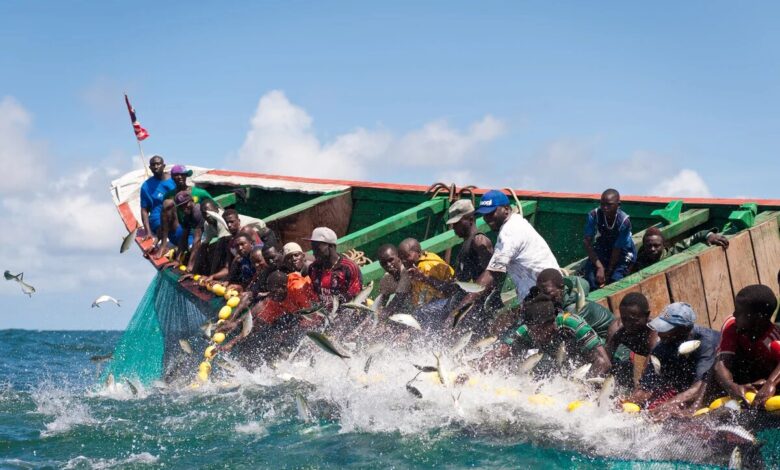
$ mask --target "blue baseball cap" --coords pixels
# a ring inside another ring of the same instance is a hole
[[[665,307],[659,316],[648,323],[648,327],[658,332],[663,333],[670,331],[676,327],[691,327],[695,324],[696,314],[689,303],[679,302],[675,302]]]
[[[502,191],[496,190],[490,190],[481,197],[479,207],[475,212],[482,215],[494,212],[498,207],[511,205],[507,196]]]

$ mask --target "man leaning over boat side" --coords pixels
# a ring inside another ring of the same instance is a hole
[[[637,259],[630,269],[630,273],[637,272],[668,257],[686,250],[695,244],[702,242],[708,245],[714,245],[728,248],[729,242],[727,238],[719,233],[718,228],[714,228],[702,230],[689,237],[682,240],[669,247],[666,247],[666,242],[661,231],[656,227],[650,227],[645,231],[642,241],[642,245],[639,249],[637,255]]]
[[[175,184],[173,180],[166,176],[163,156],[155,155],[149,159],[149,168],[153,174],[142,185],[140,191],[140,203],[142,223],[146,233],[144,239],[152,239],[152,247],[156,246],[161,225],[161,214],[163,206],[163,202],[167,193],[175,188]]]
[[[486,288],[482,292],[469,294],[459,303],[457,310],[482,298],[495,288],[500,289],[508,275],[514,282],[518,299],[524,299],[531,287],[535,285],[539,273],[548,268],[560,269],[556,259],[546,242],[523,216],[513,211],[508,198],[501,190],[491,190],[483,195],[475,214],[482,215],[491,229],[498,232],[498,237],[494,252],[487,267],[478,278],[476,282]]]

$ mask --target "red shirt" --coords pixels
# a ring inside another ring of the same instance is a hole
[[[362,289],[362,277],[360,269],[357,264],[340,254],[339,259],[333,267],[329,269],[324,269],[323,266],[316,262],[309,267],[309,272],[313,285],[315,291],[326,305],[330,305],[332,295],[338,295],[340,302],[347,302],[353,299]]]
[[[269,324],[272,324],[285,314],[295,312],[304,309],[310,308],[318,299],[312,288],[312,284],[309,276],[303,277],[299,273],[295,272],[288,275],[287,290],[287,295],[283,301],[279,302],[270,298],[265,301],[260,309],[254,313],[255,318]]]
[[[736,323],[733,315],[724,322],[721,332],[721,338],[718,350],[718,354],[734,354],[739,361],[746,359],[756,365],[759,370],[765,370],[764,378],[769,375],[777,365],[780,359],[772,352],[771,343],[780,339],[780,328],[774,323],[755,339],[743,333],[737,331]]]

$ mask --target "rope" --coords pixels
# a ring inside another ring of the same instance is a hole
[[[371,259],[367,257],[363,251],[359,251],[353,248],[343,253],[344,256],[348,258],[359,266],[363,266],[372,263]]]

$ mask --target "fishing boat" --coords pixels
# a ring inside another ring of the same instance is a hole
[[[459,198],[477,199],[490,188],[458,187],[440,182],[429,186],[308,178],[196,168],[189,182],[209,191],[222,207],[233,206],[240,214],[262,220],[285,242],[296,241],[307,251],[311,247],[305,239],[316,226],[328,226],[338,234],[338,250],[360,258],[364,285],[378,280],[384,272],[375,257],[378,246],[385,243],[396,244],[409,236],[420,240],[423,249],[453,260],[462,241],[445,223],[448,206]],[[656,226],[670,244],[703,229],[717,228],[729,237],[729,249],[700,243],[606,287],[590,292],[588,298],[619,314],[618,306],[622,297],[631,292],[642,292],[648,299],[654,315],[670,302],[685,301],[695,308],[698,324],[718,330],[733,310],[734,294],[748,284],[763,283],[778,291],[776,274],[780,263],[780,200],[689,198],[683,199],[622,195],[621,208],[631,216],[635,242],[640,247],[644,230]],[[189,339],[194,349],[205,349],[206,343],[198,339],[200,326],[226,304],[225,300],[192,281],[178,282],[181,272],[176,269],[161,269],[167,259],[149,260],[159,272],[116,349],[113,361],[106,371],[118,376],[131,374],[138,380],[149,382],[162,378],[173,368],[197,370],[197,359],[188,359],[180,353],[179,340]],[[513,206],[541,233],[564,269],[575,273],[585,258],[582,235],[587,213],[598,205],[600,195],[533,191],[505,188],[513,197]],[[139,188],[148,175],[136,170],[112,182],[111,192],[120,216],[128,232],[140,225]],[[503,288],[502,299],[509,307],[517,302],[511,280]],[[149,249],[152,242],[139,233],[135,241],[141,249]],[[477,229],[496,239],[487,224],[480,217]],[[238,198],[236,188],[245,189]]]

